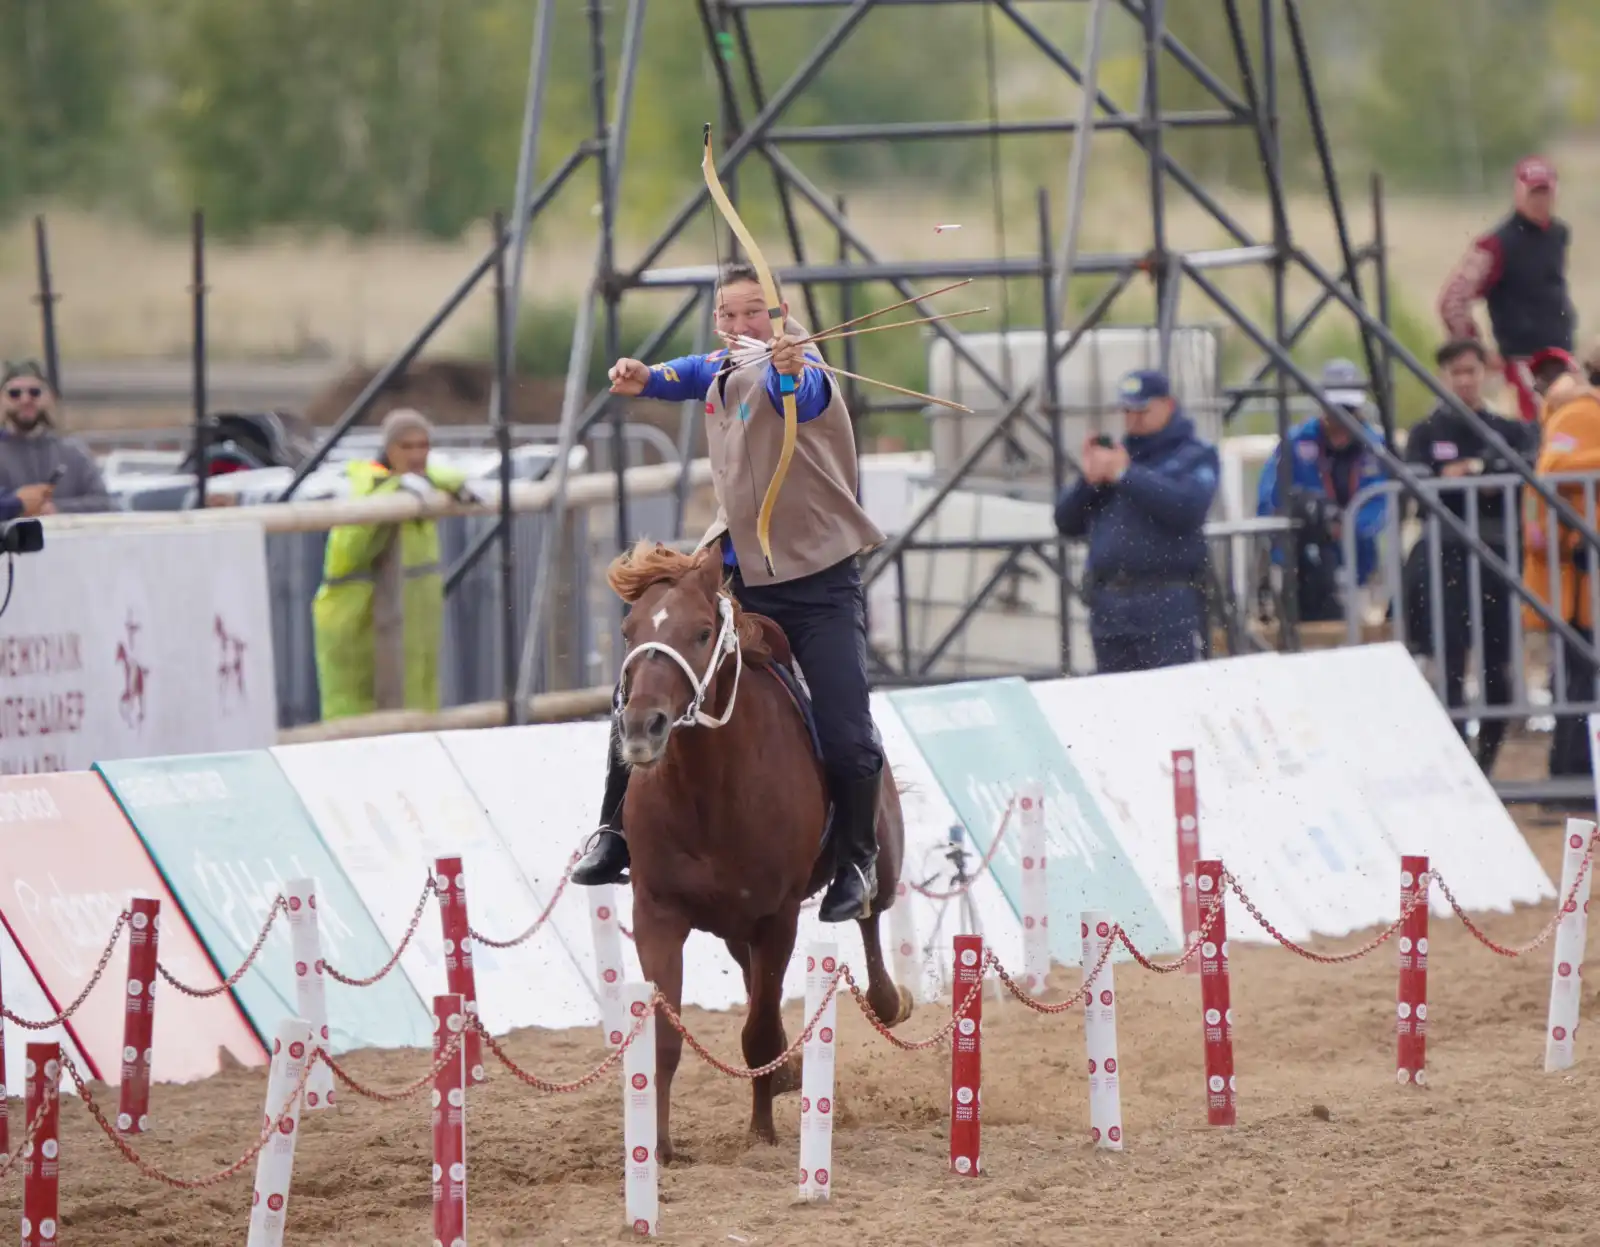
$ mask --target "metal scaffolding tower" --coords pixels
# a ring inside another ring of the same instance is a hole
[[[1169,29],[1167,0],[1051,0],[1087,8],[1082,54],[1066,51],[1024,11],[1046,0],[662,0],[693,14],[703,32],[718,99],[719,175],[729,187],[753,157],[774,179],[790,263],[769,251],[778,278],[799,291],[811,327],[824,325],[817,291],[836,287],[847,309],[853,288],[883,282],[913,301],[919,280],[975,278],[1035,291],[1045,344],[1039,384],[1016,386],[986,363],[948,323],[930,327],[986,387],[988,426],[885,548],[870,556],[864,574],[869,586],[919,551],[993,548],[997,543],[925,540],[931,516],[997,446],[1025,458],[1023,433],[1048,448],[1048,462],[1033,465],[1054,491],[1075,474],[1074,456],[1062,443],[1057,368],[1132,287],[1149,283],[1162,362],[1167,361],[1179,316],[1197,294],[1252,346],[1260,362],[1225,391],[1225,420],[1253,400],[1269,402],[1280,438],[1289,429],[1291,400],[1303,395],[1332,418],[1350,426],[1353,417],[1330,402],[1290,353],[1321,315],[1337,307],[1358,327],[1374,401],[1392,447],[1394,371],[1405,368],[1448,403],[1431,372],[1389,331],[1381,187],[1373,185],[1374,242],[1355,242],[1313,75],[1301,0],[1183,0],[1228,31],[1229,64],[1209,67]],[[630,0],[617,20],[600,0],[585,0],[594,128],[539,187],[532,183],[550,57],[552,0],[540,0],[534,28],[523,145],[511,226],[431,322],[350,408],[333,436],[362,419],[368,404],[511,246],[509,298],[515,300],[528,224],[591,159],[599,182],[594,270],[576,323],[556,460],[557,492],[519,672],[518,703],[543,684],[539,647],[550,625],[549,567],[560,540],[568,447],[605,438],[617,480],[616,539],[632,539],[622,451],[622,405],[586,392],[598,309],[605,358],[621,355],[620,308],[637,291],[682,291],[670,315],[628,354],[648,360],[684,325],[696,322],[704,342],[715,266],[662,267],[663,255],[711,205],[705,187],[687,196],[635,258],[618,257],[617,220],[647,0]],[[1058,222],[1046,186],[1038,187],[1037,249],[1025,256],[910,261],[881,253],[850,221],[834,194],[813,181],[786,150],[801,145],[952,139],[988,141],[1038,134],[1075,135]],[[791,108],[875,10],[983,8],[986,21],[1005,24],[1062,75],[1077,114],[1041,120],[951,119],[817,126],[785,124]],[[1079,246],[1090,133],[1122,134],[1144,162],[1150,245],[1135,254],[1092,254]],[[1220,195],[1169,151],[1168,137],[1178,132],[1249,135],[1272,213],[1270,230],[1260,237],[1225,208]],[[1283,121],[1289,108],[1303,109],[1339,254],[1333,271],[1312,256],[1296,234],[1284,178]],[[829,12],[834,23],[775,89],[765,79],[751,13],[782,9]],[[1113,19],[1131,23],[1141,49],[1141,85],[1135,101],[1114,98],[1099,81],[1106,31]],[[1063,542],[1042,534],[1006,545],[1001,574],[1030,558],[1060,585],[1061,665],[1067,669],[1068,601],[1075,593]],[[1202,209],[1229,239],[1221,249],[1188,252],[1170,245],[1171,202],[1180,193]],[[918,681],[1005,575],[992,575],[922,660],[877,658],[878,677],[886,682]],[[1394,452],[1379,446],[1377,457],[1452,534],[1475,546],[1489,569],[1516,574],[1428,494]],[[1265,270],[1272,290],[1268,315],[1256,317],[1218,284],[1217,271],[1243,267]],[[1574,529],[1600,538],[1485,425],[1484,437]],[[837,256],[809,255],[798,215],[807,206],[839,240]],[[1203,112],[1164,108],[1177,74],[1199,82],[1210,102]],[[1068,285],[1078,275],[1096,275],[1110,284],[1068,325]],[[1290,306],[1290,273],[1310,279],[1316,295],[1305,308]],[[1291,556],[1282,642],[1295,646]],[[1555,630],[1590,656],[1592,645],[1536,604]],[[857,418],[883,408],[852,388],[848,395]],[[608,45],[614,23],[620,25],[614,94]],[[1288,498],[1289,463],[1280,456],[1280,497]],[[508,335],[516,312],[502,303],[499,320]],[[696,149],[698,134],[684,135],[685,153]],[[315,458],[297,476],[289,494],[317,464]],[[918,316],[939,310],[915,299]]]

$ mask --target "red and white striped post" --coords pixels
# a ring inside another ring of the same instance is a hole
[[[1092,973],[1097,965],[1101,967],[1083,1006],[1088,1061],[1091,1138],[1097,1147],[1121,1151],[1123,1144],[1116,1028],[1116,996],[1112,961],[1105,949],[1113,938],[1113,924],[1110,914],[1088,910],[1081,915],[1081,967],[1085,975]]]
[[[606,884],[585,889],[589,894],[591,930],[594,945],[602,1030],[606,1046],[613,1048],[621,1044],[630,1027],[623,998],[624,970],[621,929],[616,902],[614,885]]]
[[[1193,750],[1172,750],[1172,764],[1178,871],[1181,891],[1181,914],[1185,948],[1191,946],[1198,937],[1200,927],[1198,895],[1196,889],[1196,866],[1200,851],[1197,786]],[[1196,957],[1187,962],[1187,974],[1200,973],[1200,964]]]
[[[60,1043],[29,1043],[26,1047],[25,1123],[40,1122],[32,1140],[24,1148],[23,1211],[21,1226],[21,1247],[55,1247],[57,1242],[59,1182],[59,1087],[61,1072]]]
[[[467,1081],[466,1048],[464,1041],[450,1060],[445,1061],[435,1076],[432,1097],[432,1129],[433,1151],[432,1180],[433,1239],[446,1247],[464,1247],[466,1240],[466,1129],[465,1114]],[[434,996],[434,1061],[441,1061],[449,1044],[471,1027],[463,998],[458,992]]]
[[[1569,1068],[1575,1063],[1575,1033],[1579,1024],[1582,968],[1586,950],[1587,922],[1592,878],[1596,864],[1592,859],[1579,884],[1578,875],[1589,852],[1595,831],[1594,822],[1573,818],[1567,822],[1558,904],[1564,906],[1555,933],[1550,1001],[1547,1019],[1545,1067],[1546,1073]]]
[[[1195,863],[1200,925],[1206,937],[1200,949],[1201,997],[1204,1019],[1207,1122],[1213,1126],[1233,1126],[1236,1120],[1236,1106],[1227,940],[1225,919],[1224,874],[1221,860],[1203,858]]]
[[[950,1143],[951,1169],[964,1177],[981,1174],[980,1143],[981,1078],[982,983],[985,969],[983,939],[977,935],[955,935],[952,1009],[959,1013],[970,997],[970,1003],[956,1024],[952,1047],[952,1089]]]
[[[836,1055],[837,991],[823,1008],[823,1001],[838,971],[837,944],[830,942],[815,942],[807,948],[804,1008],[806,1021],[820,1013],[815,1029],[804,1044],[801,1099],[799,1198],[809,1202],[825,1201],[831,1198]]]
[[[296,1006],[300,1015],[310,1024],[314,1043],[326,1049],[331,1041],[327,1022],[325,962],[321,954],[315,883],[309,878],[287,880],[284,887],[296,977]],[[315,1061],[305,1088],[304,1106],[309,1112],[334,1106],[336,1089],[331,1068],[325,1061]]]
[[[287,1207],[302,1108],[306,1100],[303,1090],[297,1095],[308,1062],[317,1060],[312,1026],[303,1018],[287,1018],[278,1025],[268,1076],[263,1129],[273,1127],[273,1136],[258,1154],[246,1247],[282,1247],[286,1227]]]
[[[1424,877],[1429,871],[1429,857],[1408,855],[1401,858],[1401,906],[1414,905],[1401,926],[1399,940],[1399,979],[1397,997],[1397,1082],[1402,1085],[1426,1085],[1427,983],[1429,908],[1424,889]]]
[[[4,1037],[4,1024],[0,1021],[0,1163],[9,1162],[11,1149],[9,1139],[8,1090],[5,1083],[5,1073],[6,1067]],[[3,1001],[3,993],[0,993],[0,1001]]]
[[[475,1018],[480,1016],[472,957],[472,946],[462,859],[458,857],[436,858],[435,873],[439,886],[439,898],[449,994],[462,996],[464,1014]],[[468,1027],[463,1045],[469,1082],[475,1084],[486,1082],[486,1072],[483,1063],[481,1037],[475,1028]]]
[[[625,1216],[634,1233],[642,1237],[655,1236],[659,1226],[659,1187],[657,1096],[655,985],[650,982],[624,984],[622,1000],[629,1031],[643,1019],[642,1029],[623,1054],[623,1073],[625,1084],[624,1148]]]
[[[1048,923],[1049,904],[1046,871],[1046,829],[1044,813],[1044,789],[1042,783],[1031,781],[1022,785],[1019,794],[1021,850],[1020,906],[1022,918],[1025,980],[1030,993],[1037,995],[1045,992],[1051,962]]]
[[[135,898],[130,901],[129,946],[119,1108],[117,1127],[122,1133],[141,1133],[147,1129],[151,1078],[154,998],[158,956],[159,899]]]

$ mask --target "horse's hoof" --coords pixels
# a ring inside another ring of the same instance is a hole
[[[776,1146],[777,1140],[775,1128],[771,1126],[759,1127],[753,1124],[749,1130],[749,1139],[752,1146],[759,1144],[767,1146]]]
[[[797,1054],[772,1074],[772,1094],[776,1096],[797,1092],[801,1089],[803,1078],[803,1058]]]
[[[663,1166],[669,1165],[674,1162],[676,1155],[671,1140],[658,1142],[657,1157],[658,1163]]]
[[[898,1005],[893,1021],[889,1023],[891,1028],[899,1025],[908,1020],[914,1011],[915,1003],[912,992],[903,986],[896,985]]]

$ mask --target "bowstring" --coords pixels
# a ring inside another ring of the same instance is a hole
[[[716,276],[712,289],[712,313],[713,323],[717,323],[721,289],[721,280],[724,269],[717,226],[716,204],[710,203],[708,214],[711,230]],[[758,517],[759,525],[760,500],[755,491],[756,475],[750,450],[747,430],[742,430],[740,436],[747,467],[747,485],[751,496],[752,514]],[[727,353],[726,360],[712,384],[717,385],[725,373],[729,379],[737,370],[733,356],[733,347],[723,339]],[[727,410],[726,385],[724,381],[720,395],[725,414]],[[712,164],[713,175],[720,178]],[[730,522],[728,541],[732,540]],[[747,422],[740,418],[740,422],[743,426]],[[764,376],[761,383],[764,390]],[[735,548],[736,559],[739,554]],[[742,577],[742,562],[740,566]]]

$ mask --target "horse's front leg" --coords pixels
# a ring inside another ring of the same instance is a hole
[[[767,1064],[785,1051],[786,1041],[781,1011],[783,982],[795,943],[799,909],[797,900],[760,923],[751,945],[750,1008],[742,1034],[744,1056],[748,1066],[753,1068]],[[752,1080],[752,1113],[750,1132],[755,1139],[768,1144],[777,1143],[772,1104],[776,1088],[774,1075],[769,1074]]]
[[[879,912],[875,911],[866,918],[858,920],[865,954],[868,979],[866,994],[868,1003],[885,1026],[894,1027],[908,1019],[914,1009],[914,997],[909,987],[896,985],[885,963],[879,935]],[[906,903],[906,898],[899,898],[900,903]]]
[[[653,983],[680,1017],[682,1012],[683,946],[689,931],[688,924],[653,906],[636,891],[633,918],[636,949],[645,978]],[[658,1159],[662,1165],[673,1163],[674,1155],[670,1129],[671,1086],[681,1057],[683,1037],[664,1015],[658,1014],[656,1021],[656,1079],[657,1085]]]

